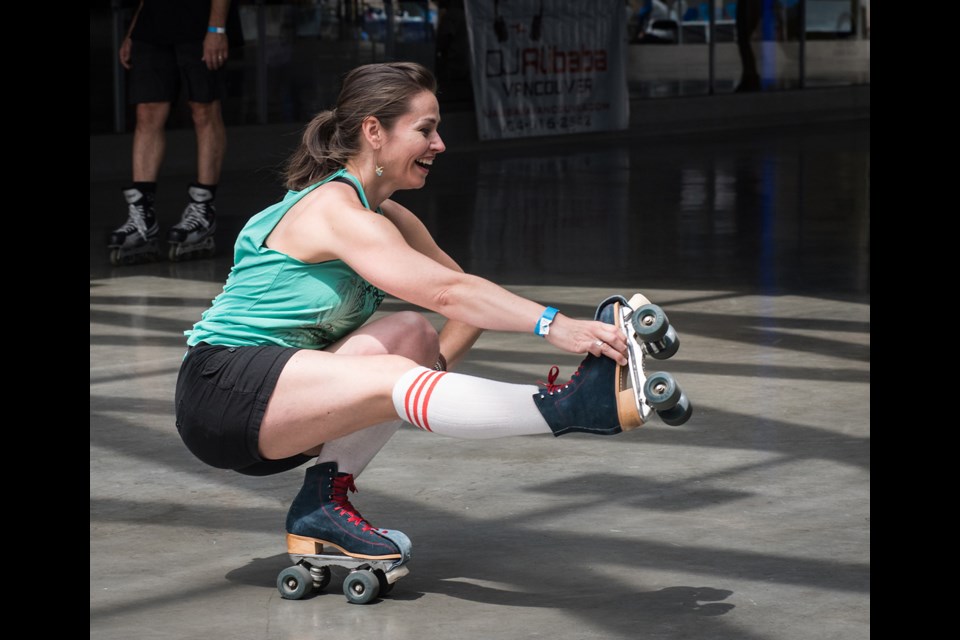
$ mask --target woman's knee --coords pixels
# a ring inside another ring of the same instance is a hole
[[[387,353],[404,356],[421,364],[432,364],[436,359],[439,352],[439,336],[436,330],[422,314],[411,311],[406,311],[395,314],[395,323],[392,328],[392,344]]]
[[[402,311],[377,320],[368,324],[331,346],[328,350],[344,355],[398,355],[425,366],[432,366],[439,353],[439,337],[437,332],[426,318],[419,313],[411,311]]]
[[[432,364],[436,359],[439,352],[439,337],[437,332],[426,318],[419,313],[411,311],[403,311],[391,315],[375,322],[359,330],[347,338],[333,349],[339,353],[353,355],[397,355],[414,361],[418,364]]]

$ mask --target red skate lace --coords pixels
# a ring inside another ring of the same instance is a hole
[[[348,474],[333,478],[333,490],[331,493],[331,500],[338,504],[333,510],[347,517],[347,522],[358,526],[362,526],[362,531],[365,532],[374,529],[357,511],[349,501],[347,491],[354,492],[358,491],[354,482],[354,478],[352,474]]]
[[[548,378],[546,382],[538,381],[538,383],[544,385],[548,393],[552,393],[565,387],[573,382],[573,378],[576,378],[580,373],[583,365],[581,364],[568,382],[561,384],[554,384],[559,374],[559,368],[555,365],[551,367],[548,373]]]

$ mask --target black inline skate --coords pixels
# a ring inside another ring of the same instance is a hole
[[[182,260],[213,257],[215,250],[214,233],[216,229],[216,218],[215,207],[213,203],[214,195],[212,191],[196,184],[191,184],[188,190],[190,201],[182,213],[181,220],[169,229],[167,240],[169,244],[168,257],[170,261],[177,262]]]
[[[113,231],[108,244],[110,251],[110,261],[114,266],[127,265],[156,261],[161,256],[158,241],[159,228],[153,208],[153,195],[132,187],[123,191],[128,207],[128,218],[124,224]]]

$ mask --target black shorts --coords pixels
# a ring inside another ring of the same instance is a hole
[[[137,104],[147,102],[176,102],[182,84],[185,88],[187,100],[200,103],[209,103],[220,99],[224,94],[222,67],[212,72],[202,59],[203,49],[202,41],[165,46],[133,40],[131,52],[131,68],[128,74],[128,104]]]
[[[202,462],[217,468],[234,470],[247,475],[263,476],[290,470],[307,462],[312,456],[301,454],[278,460],[265,460],[259,455],[258,441],[260,426],[268,403],[280,374],[289,359],[299,349],[274,346],[226,347],[201,343],[190,349],[181,365],[176,385],[175,399],[176,425],[184,444]]]

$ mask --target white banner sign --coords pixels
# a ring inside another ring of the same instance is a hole
[[[471,69],[479,136],[481,140],[625,129],[628,125],[629,105],[625,70],[626,36],[624,0],[464,0],[471,53]]]

